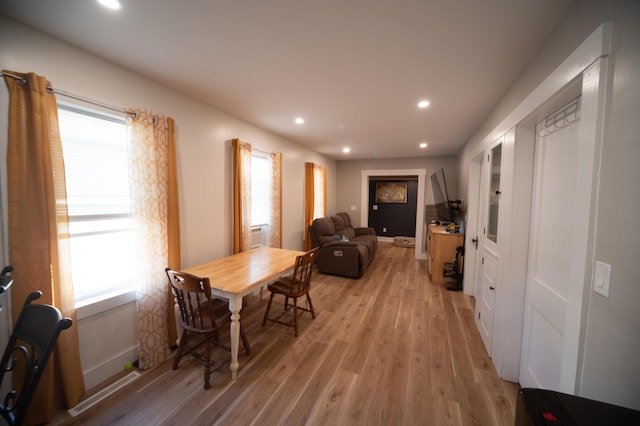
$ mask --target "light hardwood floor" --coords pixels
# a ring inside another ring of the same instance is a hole
[[[252,356],[241,355],[237,381],[231,381],[228,366],[213,374],[210,389],[203,390],[202,365],[191,357],[183,358],[179,370],[173,372],[171,360],[143,375],[131,384],[74,419],[60,409],[53,424],[184,425],[190,424],[289,425],[313,424],[330,425],[513,425],[518,385],[500,380],[485,350],[473,320],[473,299],[459,292],[450,292],[429,281],[424,262],[413,259],[413,249],[394,246],[390,243],[380,243],[376,258],[362,279],[354,280],[314,273],[311,295],[318,317],[313,321],[308,313],[302,314],[300,335],[296,339],[291,328],[269,323],[264,328],[260,325],[267,301],[253,296],[242,318],[252,346]],[[273,309],[282,307],[274,301]]]

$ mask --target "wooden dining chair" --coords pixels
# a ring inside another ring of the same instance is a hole
[[[268,285],[268,289],[271,293],[262,324],[263,326],[269,321],[280,324],[293,327],[295,331],[295,336],[298,336],[298,310],[306,311],[311,313],[313,319],[315,319],[315,313],[311,299],[309,294],[313,265],[320,249],[316,247],[303,255],[297,256],[293,275],[281,278],[277,281]],[[284,309],[281,314],[273,318],[269,318],[269,314],[275,293],[285,297]],[[281,321],[280,318],[291,309],[293,307],[293,322],[289,322]],[[308,308],[298,306],[297,299],[302,296],[306,296]],[[289,304],[289,298],[293,298],[293,304]]]
[[[166,268],[166,272],[176,300],[180,310],[179,322],[183,331],[174,359],[173,370],[178,369],[181,357],[190,353],[204,363],[204,388],[208,390],[211,372],[221,368],[231,360],[230,356],[221,361],[215,361],[212,357],[212,347],[218,347],[230,352],[232,348],[221,343],[219,336],[220,329],[224,327],[228,328],[231,321],[231,313],[228,307],[228,301],[212,297],[209,278],[203,278]],[[190,334],[202,335],[203,340],[186,350],[187,340]],[[250,354],[250,347],[244,329],[240,323],[240,334],[246,354]],[[195,350],[203,344],[205,345],[204,353],[200,353]]]

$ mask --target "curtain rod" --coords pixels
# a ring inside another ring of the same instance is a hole
[[[128,110],[125,108],[116,107],[105,103],[88,98],[68,92],[57,89],[50,85],[46,85],[46,89],[57,95],[58,95],[77,100],[86,103],[90,104],[114,111],[118,112],[135,117],[138,115],[134,111]],[[22,77],[6,72],[0,71],[0,76],[6,76],[14,79],[20,84],[28,84],[27,80]]]

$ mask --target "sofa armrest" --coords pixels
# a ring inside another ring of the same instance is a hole
[[[375,232],[376,231],[372,228],[368,227],[366,228],[354,228],[356,235],[376,235]]]

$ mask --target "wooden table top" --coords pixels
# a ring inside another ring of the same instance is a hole
[[[242,294],[266,281],[278,276],[288,269],[294,267],[296,256],[304,254],[304,252],[261,246],[253,249],[218,259],[196,266],[181,271],[197,276],[209,278],[212,289],[216,289],[229,294],[238,295]]]

